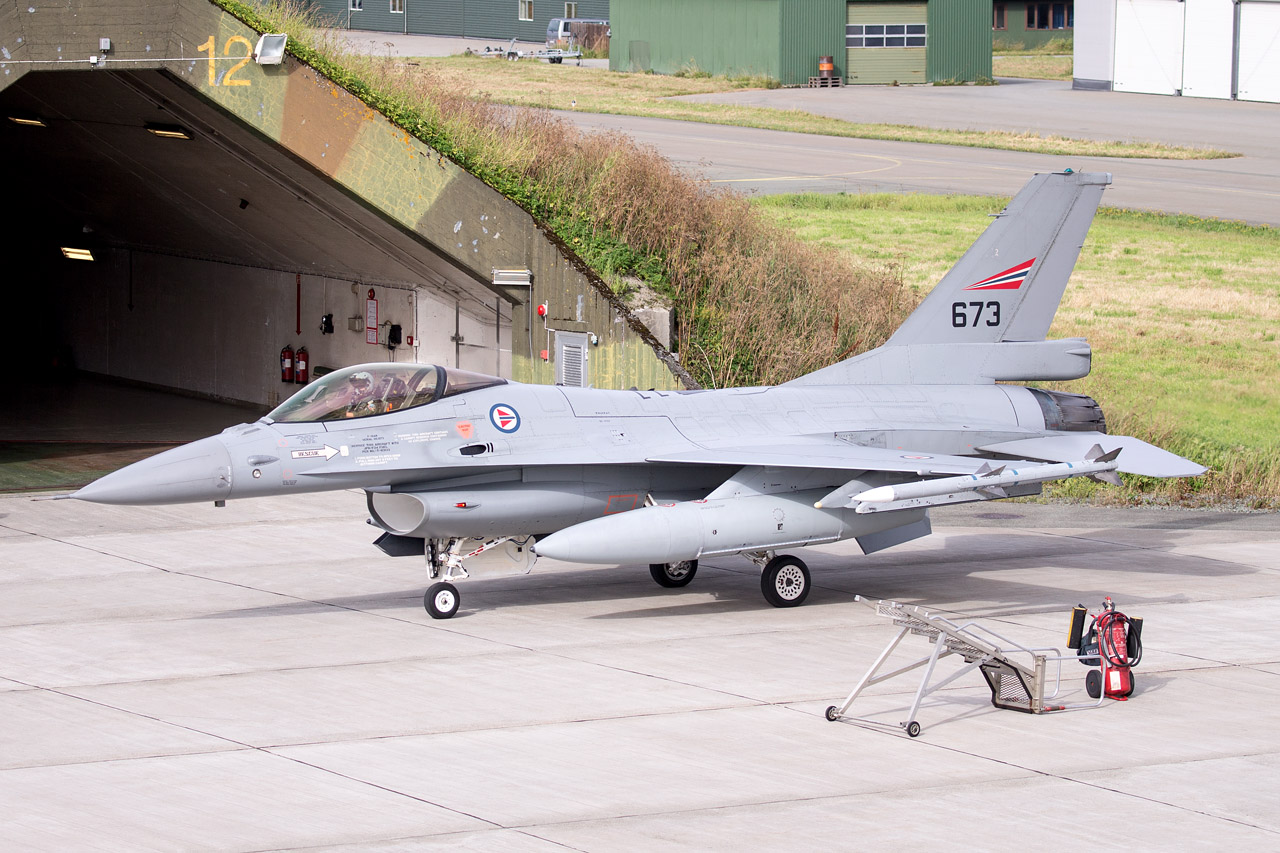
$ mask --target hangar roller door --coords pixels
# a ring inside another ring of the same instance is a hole
[[[1232,95],[1232,67],[1235,20],[1235,0],[1196,0],[1185,4],[1185,27],[1181,93],[1186,96],[1230,99]]]
[[[847,5],[846,49],[848,82],[865,84],[926,83],[927,12],[925,3],[885,2],[854,2]]]
[[[1239,5],[1240,23],[1238,73],[1238,98],[1242,100],[1280,102],[1280,2],[1261,2],[1257,0],[1246,0]]]
[[[1175,95],[1182,91],[1183,40],[1184,36],[1184,4],[1178,0],[1119,0],[1116,9],[1114,91]]]

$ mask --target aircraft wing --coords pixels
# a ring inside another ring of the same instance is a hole
[[[1097,445],[1107,451],[1119,448],[1123,449],[1117,458],[1117,468],[1120,472],[1155,477],[1174,477],[1197,476],[1204,473],[1207,469],[1189,460],[1133,437],[1092,432],[1078,432],[1067,434],[1016,440],[986,445],[978,449],[987,452],[998,453],[1025,459],[1053,462],[1068,462],[1082,459],[1090,448]]]
[[[984,463],[983,459],[851,445],[835,439],[828,442],[782,444],[776,443],[686,451],[648,457],[647,462],[752,466],[860,471],[878,471],[912,473],[920,476],[976,473]]]

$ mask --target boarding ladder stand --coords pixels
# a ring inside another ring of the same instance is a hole
[[[980,669],[991,691],[994,707],[1035,714],[1064,709],[1069,706],[1045,705],[1045,700],[1055,698],[1060,687],[1062,654],[1057,648],[1028,648],[972,621],[960,624],[916,606],[887,601],[872,602],[856,595],[856,600],[873,609],[877,615],[889,618],[900,630],[841,705],[827,707],[827,720],[836,721],[845,717],[850,706],[864,689],[922,667],[926,667],[906,720],[897,724],[913,738],[922,731],[916,717],[923,699],[975,669]],[[925,636],[932,645],[932,653],[911,663],[888,672],[877,674],[899,644],[909,635]],[[930,683],[938,660],[956,654],[966,661],[965,666],[934,684]],[[1052,693],[1045,695],[1046,668],[1049,662],[1057,662],[1056,682]],[[853,718],[865,723],[884,724],[873,720]]]

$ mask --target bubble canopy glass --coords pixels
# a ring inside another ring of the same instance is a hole
[[[403,363],[360,364],[334,371],[307,385],[267,415],[270,421],[284,423],[316,422],[373,416],[425,405],[439,399],[478,389],[507,383],[503,378],[424,364]]]

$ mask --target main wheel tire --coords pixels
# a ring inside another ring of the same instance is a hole
[[[446,582],[439,582],[432,585],[426,592],[424,596],[424,607],[433,619],[448,619],[455,615],[460,605],[460,596],[455,586]]]
[[[839,709],[833,705],[827,708],[825,712],[825,716],[828,721],[837,721],[840,717]]]
[[[921,732],[921,727],[919,723],[915,721],[911,721],[906,728],[907,735],[912,738],[918,737]]]
[[[781,555],[768,562],[761,573],[761,589],[766,600],[775,607],[792,607],[801,605],[808,595],[811,584],[810,572],[804,562],[793,556]]]
[[[696,573],[698,565],[697,559],[664,564],[650,564],[650,573],[655,582],[666,588],[678,588],[688,585],[693,579]]]

